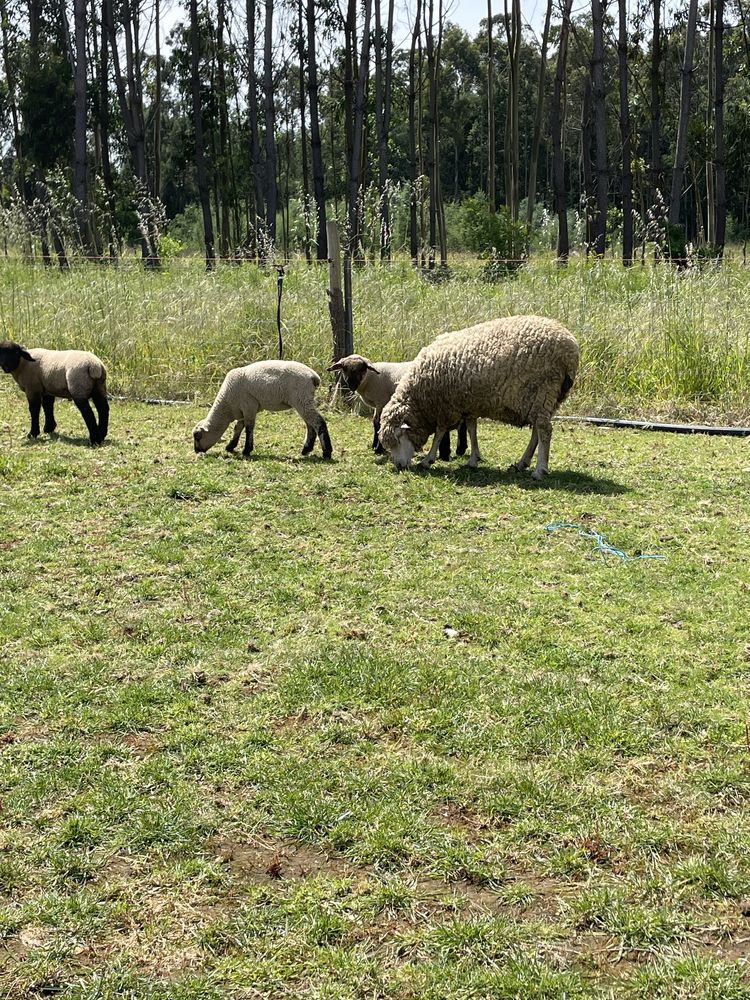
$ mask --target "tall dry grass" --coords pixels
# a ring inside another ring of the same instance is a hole
[[[475,262],[457,262],[450,282],[426,282],[403,259],[388,267],[370,265],[354,272],[355,349],[373,358],[408,359],[437,334],[501,315],[531,311],[552,316],[566,323],[582,342],[584,364],[571,408],[594,413],[664,413],[747,419],[750,414],[750,271],[731,254],[721,267],[679,272],[669,265],[636,266],[626,271],[618,262],[573,260],[566,269],[558,269],[550,258],[539,257],[515,277],[497,285],[481,282]],[[97,352],[108,364],[112,393],[144,397],[185,398],[209,395],[229,367],[276,354],[276,273],[250,265],[221,267],[215,274],[205,274],[198,259],[175,259],[162,274],[145,273],[135,259],[116,266],[83,265],[63,275],[8,259],[0,263],[0,335],[32,346],[85,347]],[[331,340],[326,291],[327,268],[298,261],[288,266],[282,308],[286,354],[322,370],[330,362]]]

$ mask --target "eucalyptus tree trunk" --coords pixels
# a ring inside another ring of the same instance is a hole
[[[607,161],[605,87],[604,78],[604,11],[602,0],[592,0],[593,40],[593,52],[591,65],[592,85],[596,148],[596,186],[597,210],[594,231],[594,251],[599,256],[603,256],[606,248],[606,237],[608,202],[608,185],[609,179]]]
[[[380,226],[380,259],[389,259],[391,254],[390,226],[388,192],[388,146],[392,100],[393,32],[395,0],[389,0],[386,38],[384,47],[381,19],[381,0],[375,0],[375,36],[376,42],[375,65],[375,113],[377,133],[378,159],[378,178]]]
[[[511,0],[511,10],[508,9],[508,0],[505,0],[504,17],[508,54],[509,78],[507,116],[505,140],[506,204],[513,220],[517,221],[519,212],[520,188],[519,95],[521,24],[520,0]]]
[[[653,29],[651,53],[650,79],[651,85],[650,167],[651,185],[651,201],[653,206],[662,201],[662,191],[664,182],[661,146],[662,137],[661,132],[661,91],[660,70],[662,58],[661,19],[661,7],[663,0],[653,0]]]
[[[298,0],[297,8],[298,18],[298,39],[299,83],[300,135],[303,188],[304,247],[307,263],[311,263],[311,241],[309,219],[309,174],[305,98],[305,40],[303,10],[303,0]]]
[[[416,111],[417,69],[416,65],[418,42],[421,31],[422,0],[416,0],[415,18],[411,41],[409,57],[408,84],[408,102],[410,179],[411,183],[410,204],[410,252],[413,266],[418,266],[419,250],[418,223],[417,216],[418,181],[419,175],[417,154]]]
[[[437,156],[436,143],[436,117],[437,105],[436,82],[436,66],[434,36],[434,0],[427,0],[427,18],[425,27],[428,85],[427,119],[426,123],[427,143],[427,173],[429,185],[429,267],[434,268],[437,243],[437,203],[436,192],[437,186],[436,163]]]
[[[680,209],[687,153],[688,129],[693,85],[692,83],[698,0],[689,0],[688,16],[680,95],[680,110],[669,206],[668,220],[671,225],[678,225],[680,217]]]
[[[364,20],[354,108],[351,156],[349,170],[348,198],[349,202],[349,256],[357,256],[360,249],[360,232],[361,226],[359,198],[362,174],[362,157],[364,141],[364,131],[366,108],[366,95],[370,45],[370,30],[372,7],[372,0],[364,0]]]
[[[110,259],[113,260],[117,257],[119,240],[117,228],[114,181],[110,157],[109,98],[109,88],[108,84],[109,70],[108,56],[109,52],[106,10],[108,0],[103,0],[101,23],[100,61],[98,87],[98,119],[103,181],[106,194],[108,231],[107,238]]]
[[[88,110],[87,91],[86,5],[86,0],[74,0],[75,63],[74,78],[75,109],[74,144],[74,192],[80,243],[83,254],[92,253],[92,242],[89,220],[88,188],[87,139],[87,114]]]
[[[16,159],[16,164],[21,194],[25,199],[25,182],[22,143],[16,89],[16,76],[13,56],[15,56],[15,52],[11,55],[10,25],[7,4],[7,0],[0,0],[0,30],[2,34],[2,44],[3,58],[13,132],[13,142]]]
[[[215,264],[214,233],[210,202],[210,194],[205,157],[205,150],[199,67],[200,41],[198,19],[197,0],[190,0],[189,7],[190,27],[192,104],[195,146],[195,157],[199,196],[201,204],[203,222],[206,266],[207,270],[214,270]]]
[[[551,110],[551,132],[553,152],[553,178],[555,201],[555,209],[558,219],[558,239],[557,256],[559,264],[566,264],[569,256],[569,240],[567,220],[567,191],[565,181],[565,166],[563,146],[564,106],[564,92],[572,0],[563,0],[556,69]]]
[[[633,194],[632,155],[631,148],[632,142],[628,86],[628,69],[627,0],[618,0],[619,28],[618,50],[619,70],[620,126],[622,149],[622,175],[621,179],[622,195],[623,227],[622,241],[623,264],[627,266],[633,263]]]
[[[257,256],[258,250],[258,231],[264,220],[264,179],[258,120],[258,93],[255,52],[256,44],[256,19],[257,13],[256,0],[246,1],[248,83],[248,94],[247,98],[250,154],[252,177],[253,210],[251,216],[252,222],[251,231],[248,235],[250,244]]]
[[[714,241],[717,247],[723,252],[726,236],[726,217],[727,213],[726,194],[726,158],[724,128],[724,104],[725,90],[724,67],[724,0],[716,0],[715,35],[714,55],[715,59],[715,92],[714,139],[716,211],[715,215],[716,225]]]
[[[583,81],[583,89],[581,128],[581,157],[582,189],[581,206],[584,214],[585,234],[585,250],[587,257],[593,246],[593,224],[594,218],[595,192],[592,157],[592,150],[594,146],[593,115],[592,85],[590,76],[586,76]]]
[[[707,142],[705,171],[706,191],[706,242],[711,245],[715,240],[715,166],[713,158],[714,137],[713,130],[714,102],[715,4],[714,0],[709,1],[708,52],[707,95],[705,114],[706,138]]]
[[[487,57],[488,61],[487,76],[488,122],[488,176],[487,183],[489,211],[493,214],[496,210],[496,147],[494,101],[494,50],[492,34],[492,5],[491,0],[487,0]]]
[[[273,37],[273,0],[266,0],[264,52],[264,81],[266,173],[266,226],[269,240],[273,245],[276,240],[276,219],[278,195],[277,184],[277,152],[275,132],[275,118],[272,41]]]
[[[113,10],[113,0],[104,0],[112,63],[120,110],[133,163],[134,172],[139,185],[142,199],[149,198],[151,191],[149,180],[145,144],[146,135],[140,66],[141,50],[138,26],[138,11],[127,2],[120,8],[124,28],[125,44],[126,74],[123,74],[120,59],[120,52]],[[142,252],[145,266],[153,269],[160,267],[155,224],[149,205],[141,204]]]
[[[161,134],[162,112],[162,81],[161,48],[160,0],[155,0],[155,85],[154,108],[154,161],[153,194],[156,199],[161,198]]]
[[[220,220],[220,256],[225,259],[230,258],[231,248],[230,206],[231,196],[228,107],[226,83],[224,34],[225,28],[225,0],[218,0],[217,9],[217,72],[219,123],[219,156]]]
[[[547,0],[545,19],[542,37],[540,69],[537,91],[537,99],[529,171],[526,226],[527,230],[527,238],[531,231],[536,198],[536,189],[538,165],[544,106],[547,53],[552,10],[552,0]]]
[[[322,260],[328,259],[327,227],[323,163],[319,111],[319,90],[317,68],[315,28],[315,0],[307,0],[308,78],[308,91],[310,106],[310,128],[314,195],[316,204],[317,224],[317,259]]]

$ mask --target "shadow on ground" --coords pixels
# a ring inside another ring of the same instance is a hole
[[[540,482],[535,481],[528,472],[521,473],[513,469],[503,469],[488,467],[471,468],[467,465],[453,467],[436,465],[426,469],[416,466],[412,469],[416,474],[438,476],[452,481],[461,486],[481,487],[496,486],[512,486],[524,490],[563,490],[570,493],[608,495],[620,495],[630,492],[630,488],[613,480],[593,477],[584,473],[567,470],[554,470]]]

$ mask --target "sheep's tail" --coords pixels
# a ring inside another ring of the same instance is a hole
[[[310,377],[314,387],[317,388],[321,383],[321,378],[317,373],[313,372]]]
[[[88,373],[93,382],[102,382],[106,380],[106,370],[103,364],[98,361],[91,361],[88,365]]]

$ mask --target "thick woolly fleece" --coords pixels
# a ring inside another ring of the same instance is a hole
[[[232,421],[238,422],[228,447],[231,451],[236,445],[243,427],[247,433],[245,453],[249,454],[253,447],[252,438],[256,414],[263,410],[272,411],[295,409],[309,428],[304,452],[311,450],[310,433],[314,442],[316,433],[320,438],[324,455],[331,455],[330,441],[324,419],[315,406],[314,394],[321,381],[320,376],[312,369],[298,362],[269,360],[256,362],[243,367],[230,370],[226,376],[211,408],[205,419],[197,424],[193,432],[196,451],[205,451],[217,441]]]
[[[517,426],[547,424],[571,388],[579,366],[579,347],[573,335],[557,321],[540,316],[516,316],[486,322],[467,329],[444,334],[422,349],[381,414],[380,437],[384,446],[392,452],[398,448],[404,432],[415,449],[421,448],[436,430],[456,427],[462,419],[487,418]]]

